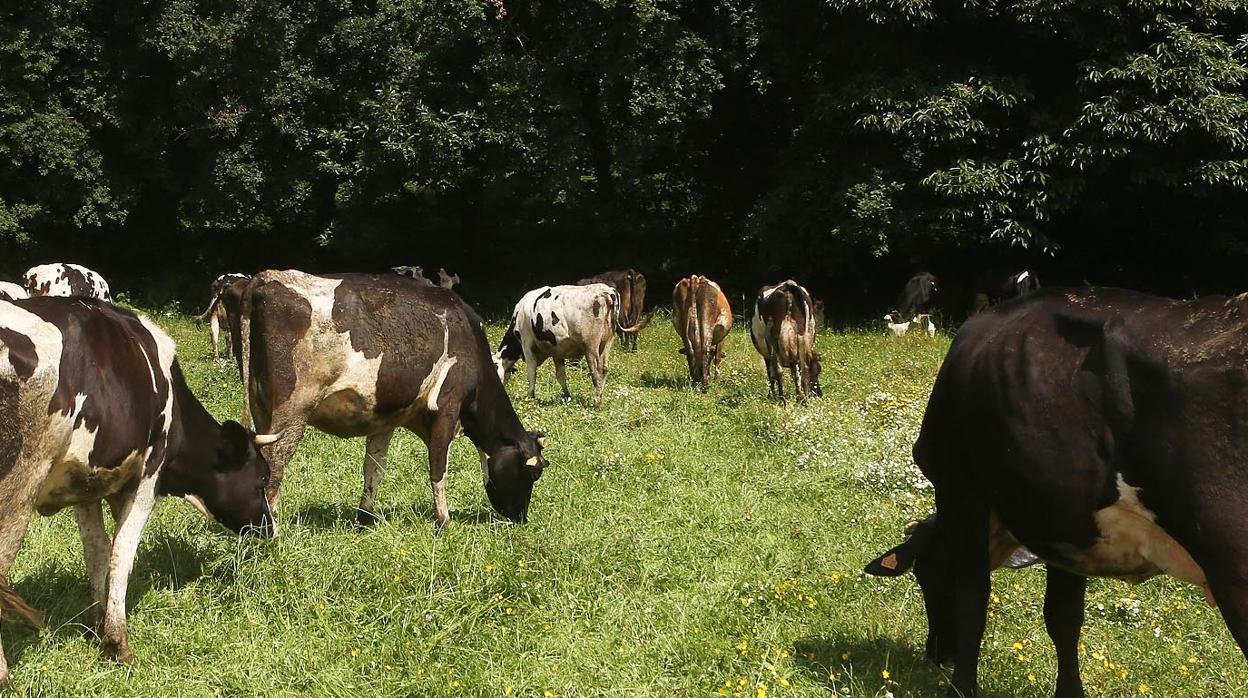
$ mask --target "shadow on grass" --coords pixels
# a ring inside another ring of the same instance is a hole
[[[315,503],[295,512],[289,520],[292,524],[307,526],[314,529],[353,529],[368,530],[357,525],[358,506],[342,503]],[[416,524],[427,524],[432,531],[434,525],[435,513],[431,502],[410,502],[375,507],[375,514],[381,522],[410,522]],[[478,508],[473,510],[451,511],[451,524],[487,524],[506,520],[487,508]]]
[[[872,686],[886,686],[883,671],[887,670],[890,675],[888,680],[905,691],[919,695],[944,696],[948,689],[951,670],[947,672],[928,661],[921,650],[890,638],[866,638],[841,635],[798,639],[793,643],[795,664],[813,680],[825,684],[831,691],[834,685],[842,686],[851,675],[869,691]],[[1012,694],[980,689],[978,698],[1012,698]],[[837,674],[837,682],[829,680],[829,673]]]
[[[639,382],[643,387],[652,388],[660,388],[678,391],[688,391],[692,389],[692,385],[687,376],[678,376],[667,374],[660,375],[649,371],[644,371],[640,376]]]
[[[43,613],[46,627],[56,635],[82,634],[95,643],[95,630],[92,626],[92,604],[89,583],[84,567],[52,562],[40,566],[15,584],[14,590],[33,607]],[[127,616],[133,614],[140,598],[153,589],[178,591],[203,576],[207,570],[198,550],[180,537],[162,533],[142,542],[127,587]],[[39,641],[40,632],[23,623],[4,623],[4,649],[10,660],[10,665],[16,664],[23,650]],[[234,571],[228,567],[212,571],[214,580],[227,585],[233,583]]]

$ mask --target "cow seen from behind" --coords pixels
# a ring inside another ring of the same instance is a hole
[[[733,317],[727,298],[718,284],[704,276],[695,275],[679,280],[673,291],[673,323],[682,343],[680,351],[686,357],[691,381],[705,390],[708,386],[712,367],[717,374],[724,355],[724,344],[732,327]]]
[[[814,304],[808,291],[794,280],[787,280],[776,284],[764,286],[757,295],[750,327],[751,340],[756,349],[764,358],[768,375],[770,395],[783,399],[783,368],[789,368],[792,372],[795,394],[800,400],[811,394],[822,395],[818,380],[821,369],[820,357],[815,349],[816,329],[814,315]]]

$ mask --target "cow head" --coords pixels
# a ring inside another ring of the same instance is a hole
[[[952,562],[952,550],[938,526],[936,514],[921,521],[909,523],[904,530],[906,540],[869,563],[863,571],[873,576],[899,577],[912,569],[923,595],[929,625],[926,652],[928,659],[938,664],[944,664],[952,659],[956,638],[956,627],[954,609],[955,589]]]
[[[547,441],[546,436],[540,432],[528,432],[517,441],[508,441],[485,456],[483,468],[487,496],[494,510],[509,520],[521,523],[525,522],[534,484],[541,476],[548,463],[542,455]]]
[[[234,421],[226,421],[222,425],[217,438],[215,457],[212,464],[213,475],[208,485],[187,497],[206,513],[231,531],[252,533],[270,537],[275,531],[275,521],[265,492],[270,476],[269,465],[258,448],[278,440],[282,436],[257,435]]]
[[[809,363],[810,378],[809,376],[811,393],[817,397],[822,397],[823,393],[819,381],[822,368],[820,354],[812,351]]]
[[[516,320],[514,316],[505,333],[497,351],[492,357],[500,380],[505,383],[514,372],[515,365],[523,355],[520,333],[516,328]]]

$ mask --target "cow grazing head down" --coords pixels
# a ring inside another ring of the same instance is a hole
[[[534,483],[540,478],[548,463],[541,453],[547,444],[547,438],[542,432],[529,432],[517,442],[505,444],[483,460],[484,484],[488,499],[497,513],[514,522],[522,523],[526,521]]]
[[[223,423],[217,437],[216,450],[212,460],[213,486],[200,489],[199,493],[186,497],[205,514],[235,533],[248,533],[269,537],[275,533],[274,519],[266,494],[270,473],[269,465],[259,449],[280,439],[282,435],[257,435],[232,420]]]

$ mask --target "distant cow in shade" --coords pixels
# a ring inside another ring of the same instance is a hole
[[[820,357],[815,350],[815,334],[814,305],[808,291],[794,280],[787,280],[780,283],[762,287],[756,299],[750,330],[752,343],[765,360],[771,396],[783,398],[783,368],[789,368],[792,373],[795,393],[800,400],[810,394],[822,395],[818,380],[821,369]]]
[[[713,365],[717,374],[724,355],[723,346],[732,327],[733,317],[728,301],[718,284],[704,276],[694,275],[679,281],[673,290],[673,323],[682,343],[680,352],[686,356],[691,380],[694,384],[705,388],[709,385],[710,373]]]
[[[534,485],[548,463],[542,454],[545,436],[524,430],[497,375],[480,318],[452,291],[421,284],[397,274],[337,274],[316,276],[297,271],[269,271],[256,275],[244,296],[242,319],[244,382],[247,414],[262,431],[280,431],[287,436],[267,453],[272,472],[267,494],[276,512],[282,477],[307,424],[340,438],[367,436],[363,491],[357,516],[361,524],[375,523],[374,496],[383,472],[393,431],[402,426],[419,436],[428,448],[429,472],[439,529],[451,521],[446,496],[449,447],[460,428],[480,451],[485,490],[493,509],[511,521],[526,521]]]
[[[97,273],[81,265],[69,263],[50,263],[29,268],[23,275],[23,283],[30,296],[69,296],[91,298],[112,302],[112,298],[108,283]]]
[[[419,266],[396,266],[391,268],[393,272],[399,275],[407,277],[414,280],[423,285],[432,286],[435,284],[423,274],[423,267]]]
[[[439,286],[448,290],[454,290],[454,287],[461,283],[460,278],[458,274],[450,274],[443,268],[439,268],[438,273],[438,284]]]
[[[977,313],[992,305],[1026,295],[1041,288],[1039,276],[1031,270],[1007,271],[997,269],[982,273],[977,280],[974,301],[971,314]]]
[[[202,323],[205,319],[209,319],[212,348],[212,355],[214,359],[218,354],[220,328],[224,325],[229,333],[229,340],[226,344],[226,356],[236,354],[241,341],[239,326],[239,317],[242,296],[251,278],[250,274],[230,273],[218,276],[211,285],[211,300],[208,308],[193,319],[198,323]]]
[[[254,435],[235,422],[217,423],[188,389],[175,355],[174,342],[150,321],[96,299],[34,298],[0,304],[0,580],[6,577],[34,511],[47,516],[72,505],[83,542],[91,594],[105,657],[130,661],[125,608],[127,584],[143,531],[159,495],[180,496],[233,531],[270,532],[271,517],[264,492],[270,470],[257,448],[278,437]],[[117,524],[111,541],[104,525],[101,500],[107,500]],[[8,678],[8,669],[0,652],[0,681]],[[0,597],[12,601],[11,591]]]
[[[0,281],[0,300],[21,300],[29,297],[29,294],[23,286],[13,283]]]
[[[614,288],[620,294],[621,304],[619,314],[619,324],[623,327],[636,329],[621,329],[618,334],[625,349],[636,351],[639,332],[648,324],[651,316],[643,318],[646,288],[646,277],[634,268],[624,270],[608,271],[577,281],[578,285],[585,285],[593,283],[604,283]]]
[[[512,317],[495,357],[501,377],[505,380],[513,372],[515,363],[522,358],[526,363],[529,397],[535,397],[536,371],[539,365],[549,358],[554,360],[556,373],[566,399],[569,395],[564,362],[584,355],[595,390],[595,407],[600,405],[609,365],[610,352],[617,330],[631,331],[637,328],[621,327],[618,321],[618,310],[621,300],[616,290],[605,284],[544,286],[530,291],[515,306]]]

